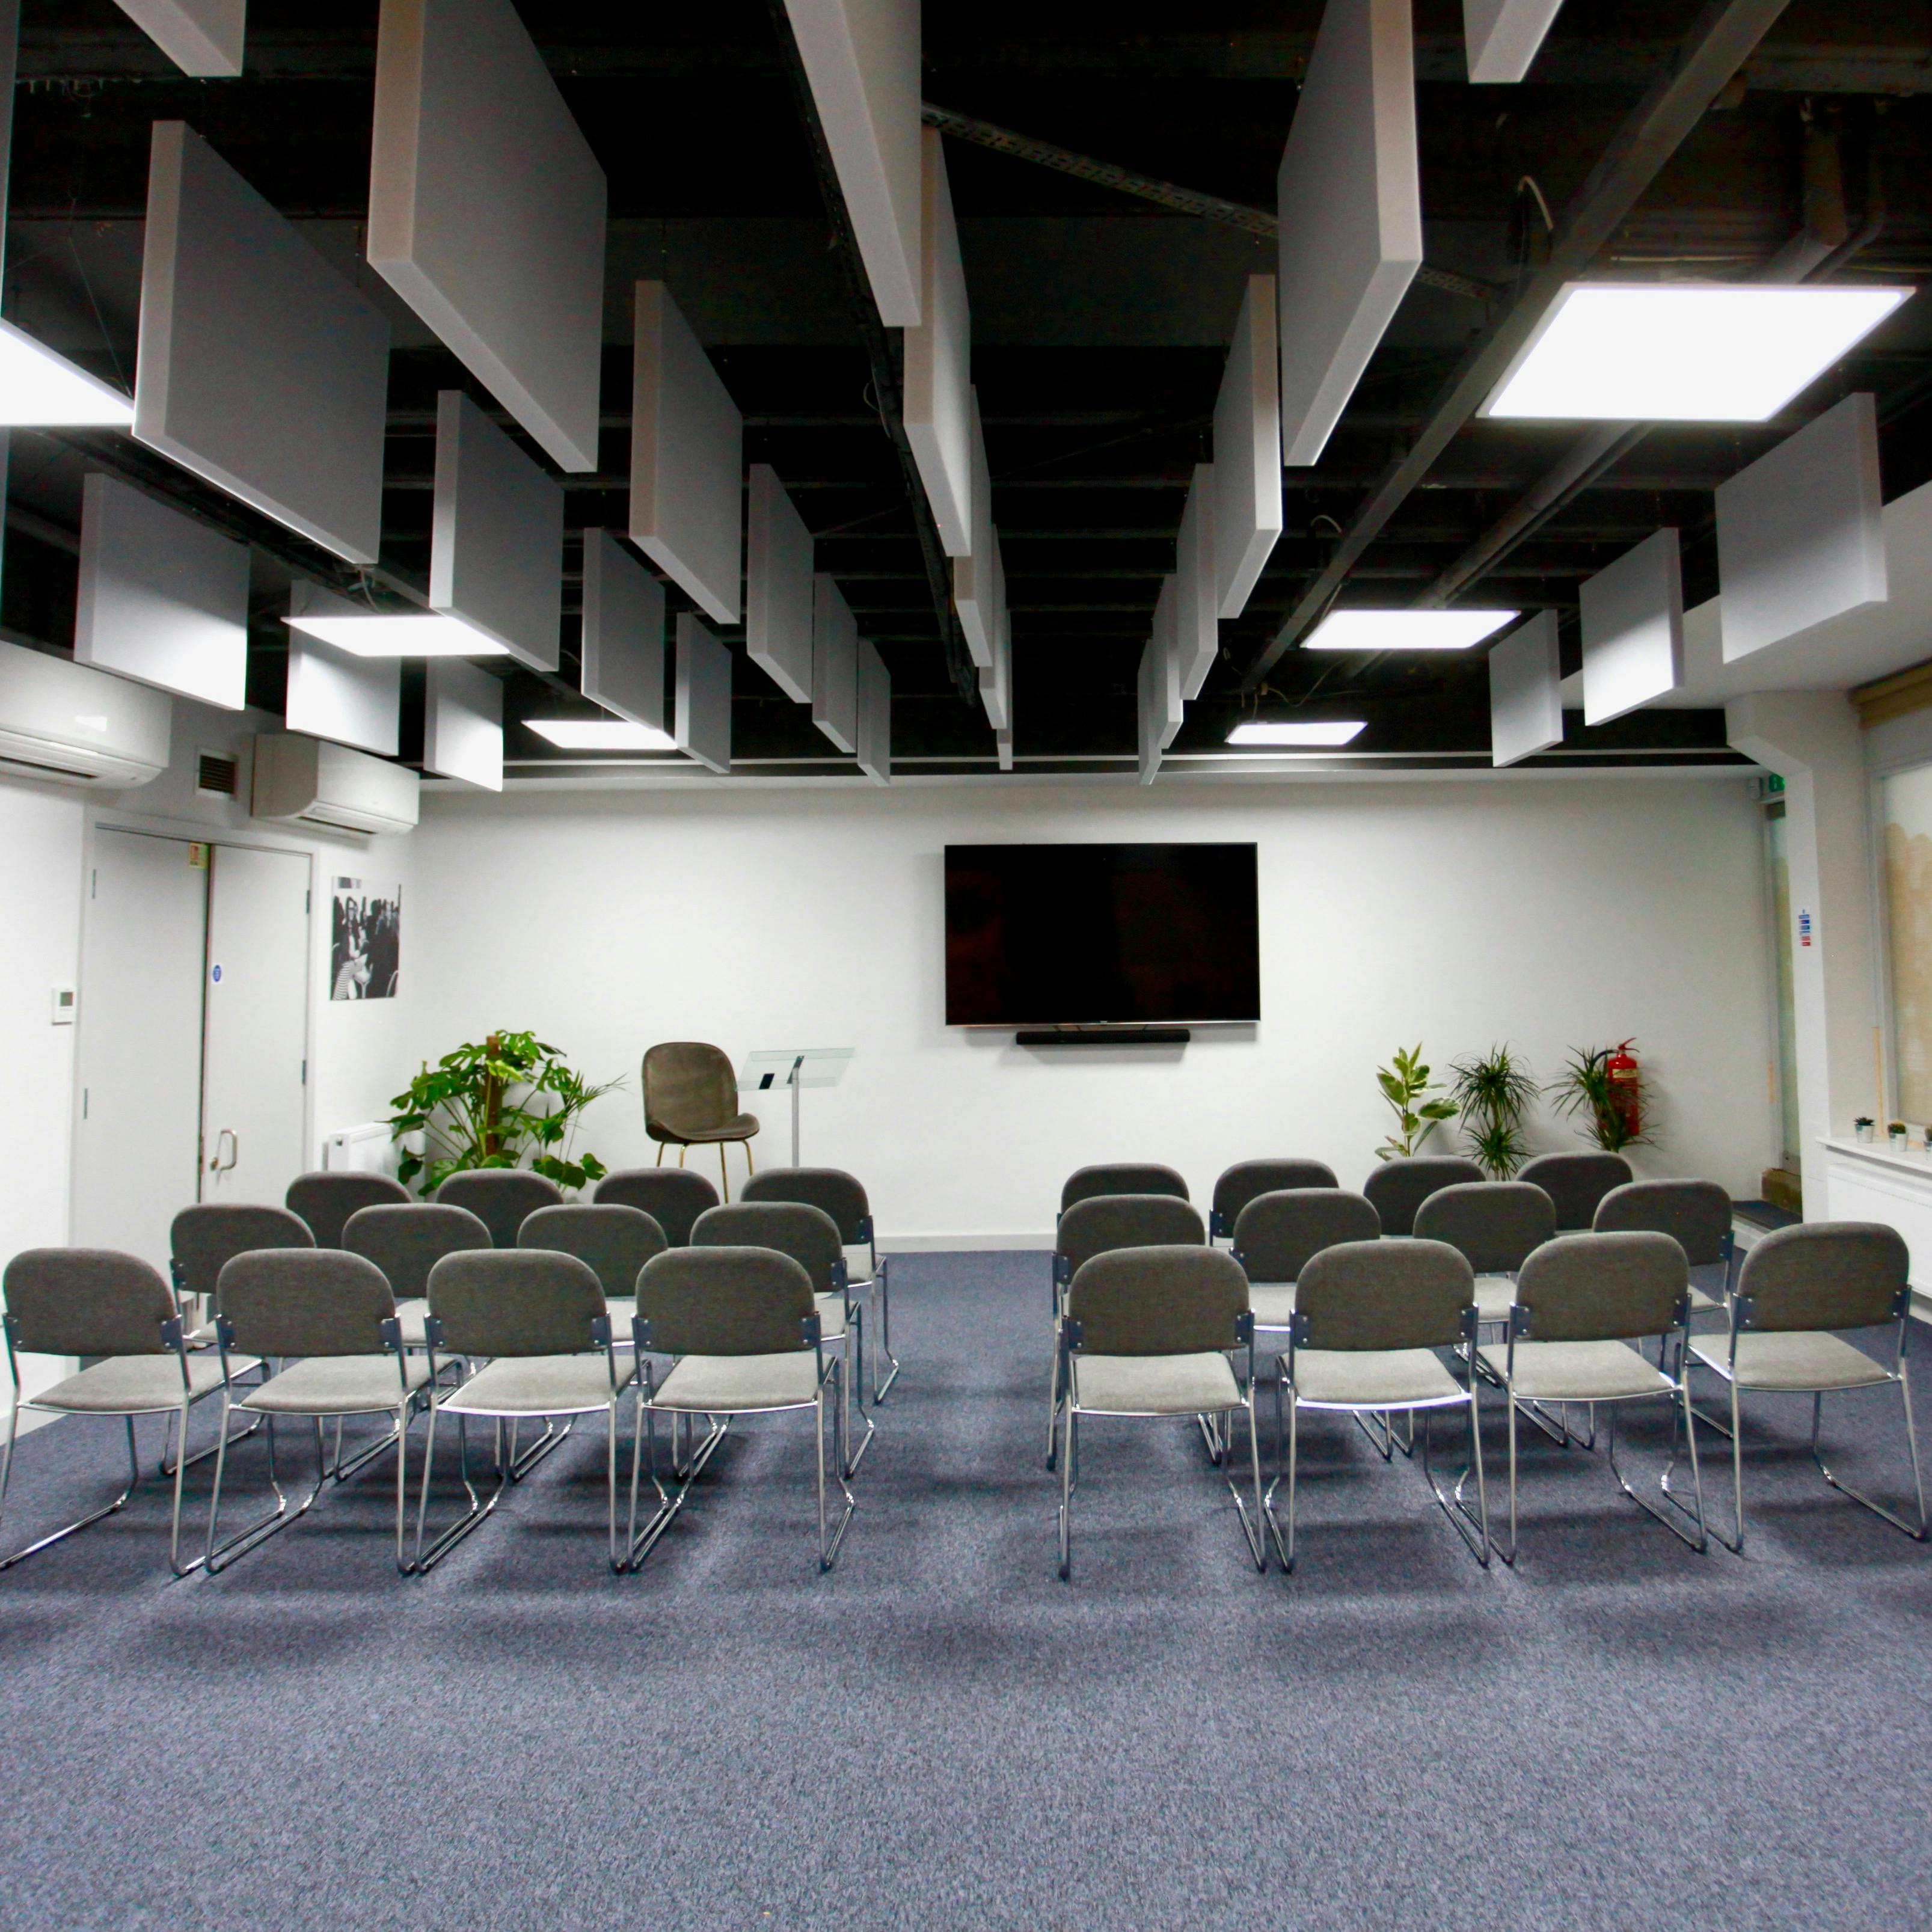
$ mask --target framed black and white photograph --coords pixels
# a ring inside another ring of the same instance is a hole
[[[338,877],[334,879],[331,960],[331,999],[338,1000],[389,998],[396,995],[398,981],[400,886],[396,884]]]

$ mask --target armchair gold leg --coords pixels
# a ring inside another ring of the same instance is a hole
[[[661,1167],[662,1164],[666,1144],[661,1140],[658,1144],[658,1150],[656,1161],[654,1165]]]
[[[721,1180],[723,1202],[727,1204],[730,1202],[728,1173],[725,1142],[720,1142],[718,1144],[721,1170]]]
[[[747,1136],[742,1144],[746,1156],[748,1174],[755,1174],[755,1166],[752,1150],[752,1143],[750,1137]]]

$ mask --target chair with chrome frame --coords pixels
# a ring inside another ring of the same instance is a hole
[[[113,1500],[0,1560],[2,1570],[119,1510],[128,1502],[140,1479],[134,1423],[139,1415],[160,1414],[171,1418],[184,1444],[191,1408],[222,1387],[221,1366],[212,1354],[188,1348],[176,1298],[156,1270],[135,1257],[111,1250],[51,1248],[25,1250],[8,1263],[4,1275],[4,1331],[14,1394],[5,1439],[0,1447],[0,1511],[4,1511],[21,1412],[120,1418],[125,1422],[130,1468],[128,1484]],[[18,1355],[23,1353],[100,1358],[30,1398],[22,1395]],[[176,1576],[187,1575],[201,1559],[182,1562],[180,1553],[182,1481],[186,1459],[177,1454],[174,1463],[169,1562]]]
[[[1077,1202],[1090,1198],[1120,1195],[1154,1195],[1172,1196],[1184,1202],[1190,1198],[1186,1180],[1173,1168],[1156,1163],[1117,1162],[1090,1165],[1076,1170],[1063,1185],[1060,1210],[1063,1215]]]
[[[1379,1164],[1366,1178],[1361,1192],[1376,1208],[1384,1236],[1406,1237],[1413,1234],[1415,1214],[1428,1196],[1448,1186],[1480,1182],[1485,1177],[1474,1160],[1454,1156],[1408,1156],[1394,1158]]]
[[[1519,1182],[1541,1186],[1552,1200],[1559,1233],[1593,1232],[1597,1211],[1605,1196],[1635,1179],[1630,1162],[1622,1155],[1605,1150],[1565,1150],[1532,1157],[1514,1178]]]
[[[430,1274],[428,1335],[430,1367],[430,1404],[411,1566],[416,1574],[426,1573],[491,1513],[511,1480],[513,1457],[505,1454],[503,1423],[533,1418],[554,1420],[603,1413],[607,1419],[606,1464],[608,1556],[612,1570],[622,1573],[628,1558],[617,1526],[619,1404],[635,1378],[636,1360],[628,1343],[620,1356],[598,1274],[587,1262],[560,1250],[534,1248],[453,1254],[437,1262]],[[466,1510],[425,1546],[425,1526],[439,1419],[446,1414],[458,1419]],[[472,1418],[494,1422],[495,1488],[480,1497],[470,1475],[466,1423]],[[438,1388],[434,1375],[444,1350],[461,1359],[488,1358],[485,1365],[454,1387]]]
[[[1688,1271],[1682,1248],[1666,1234],[1645,1231],[1561,1234],[1530,1253],[1520,1270],[1508,1342],[1484,1346],[1481,1356],[1502,1379],[1508,1405],[1509,1526],[1508,1546],[1495,1546],[1506,1563],[1514,1564],[1517,1552],[1517,1408],[1528,1402],[1610,1405],[1607,1457],[1611,1472],[1622,1493],[1700,1553],[1707,1547],[1701,1486],[1682,1358],[1690,1314]],[[1673,1403],[1672,1450],[1679,1421],[1687,1433],[1695,1494],[1694,1536],[1630,1486],[1617,1461],[1617,1420],[1622,1404],[1660,1399]],[[1678,1342],[1675,1376],[1647,1360],[1635,1344],[1652,1337]]]
[[[737,1077],[730,1057],[715,1045],[691,1041],[656,1044],[645,1052],[641,1064],[641,1084],[646,1134],[658,1144],[658,1163],[668,1144],[679,1147],[680,1167],[692,1145],[717,1146],[724,1200],[729,1199],[725,1145],[735,1141],[744,1150],[748,1173],[756,1172],[750,1144],[762,1124],[757,1115],[739,1108]]]
[[[397,1301],[396,1313],[405,1347],[419,1348],[425,1346],[428,1280],[435,1263],[448,1254],[489,1249],[494,1246],[488,1228],[476,1215],[461,1207],[437,1202],[413,1202],[362,1208],[350,1217],[343,1230],[341,1247],[374,1263],[382,1271]]]
[[[661,1412],[688,1420],[809,1409],[814,1412],[820,1571],[831,1569],[856,1504],[842,1478],[833,1472],[843,1506],[836,1525],[829,1525],[825,1438],[828,1386],[843,1366],[823,1349],[811,1276],[790,1256],[758,1247],[694,1246],[668,1250],[648,1264],[637,1282],[638,1311],[634,1331],[644,1426],[634,1442],[627,1547],[628,1568],[638,1569],[686,1504],[703,1459],[693,1459],[668,1490],[658,1471],[654,1419]],[[658,1507],[640,1530],[637,1507],[642,1456],[646,1448]],[[667,1356],[674,1363],[660,1382],[651,1358]]]
[[[423,1396],[430,1371],[424,1358],[405,1349],[389,1285],[374,1263],[344,1250],[269,1250],[242,1254],[224,1265],[218,1282],[217,1328],[223,1369],[223,1427],[209,1509],[205,1566],[213,1575],[304,1515],[318,1498],[331,1471],[322,1425],[328,1419],[386,1414],[392,1429],[378,1445],[396,1450],[395,1562],[405,1574],[410,1568],[406,1551],[406,1434],[410,1412]],[[268,1478],[276,1506],[224,1541],[218,1538],[218,1517],[229,1453],[228,1417],[235,1408],[266,1419]],[[310,1492],[292,1508],[277,1474],[274,1424],[278,1418],[313,1421],[318,1471]],[[236,1377],[249,1358],[287,1360],[290,1364],[236,1400]]]
[[[1732,1199],[1725,1189],[1714,1183],[1692,1180],[1640,1180],[1615,1188],[1604,1197],[1595,1211],[1594,1230],[1599,1232],[1637,1231],[1654,1232],[1671,1236],[1684,1250],[1689,1272],[1688,1296],[1692,1316],[1721,1312],[1731,1290],[1735,1246]]]
[[[1215,1185],[1209,1218],[1210,1243],[1231,1239],[1241,1212],[1252,1201],[1264,1195],[1278,1192],[1334,1190],[1340,1186],[1335,1172],[1324,1163],[1311,1160],[1282,1158],[1248,1160],[1232,1166],[1219,1177]]]
[[[1277,1472],[1263,1499],[1283,1570],[1292,1572],[1296,1558],[1299,1416],[1304,1408],[1351,1414],[1423,1412],[1422,1469],[1438,1503],[1482,1566],[1488,1567],[1490,1547],[1474,1367],[1477,1318],[1472,1270],[1461,1252],[1444,1242],[1394,1237],[1330,1246],[1312,1257],[1300,1274],[1286,1373],[1276,1384]],[[1444,1491],[1432,1472],[1431,1420],[1436,1410],[1454,1406],[1465,1410],[1479,1505],[1473,1516],[1456,1494]],[[1274,1510],[1275,1492],[1285,1479],[1288,1486],[1286,1532]],[[1460,1384],[1441,1358],[1455,1351],[1464,1376]]]
[[[644,1211],[613,1203],[589,1204],[578,1202],[539,1209],[526,1218],[518,1232],[518,1249],[549,1250],[572,1256],[592,1268],[602,1288],[616,1346],[628,1348],[634,1315],[634,1282],[645,1263],[669,1246],[660,1226]]]
[[[1765,1234],[1746,1252],[1730,1305],[1727,1334],[1690,1337],[1688,1366],[1710,1369],[1729,1386],[1735,1538],[1712,1524],[1711,1532],[1733,1551],[1742,1554],[1744,1539],[1739,1397],[1742,1393],[1809,1394],[1813,1403],[1810,1451],[1826,1483],[1917,1540],[1926,1540],[1928,1527],[1906,1367],[1907,1342],[1912,1323],[1909,1252],[1899,1233],[1884,1224],[1842,1222],[1800,1224]],[[1901,1397],[1916,1508],[1916,1524],[1839,1480],[1823,1459],[1820,1444],[1823,1395],[1894,1387]],[[1889,1366],[1832,1330],[1890,1328],[1895,1334]]]
[[[662,1229],[668,1246],[688,1246],[692,1228],[700,1214],[721,1203],[718,1191],[704,1176],[694,1170],[659,1167],[618,1171],[608,1174],[598,1182],[592,1196],[593,1204],[625,1205],[648,1214]]]
[[[509,1250],[516,1247],[518,1232],[524,1217],[542,1208],[562,1204],[563,1195],[556,1181],[526,1169],[482,1168],[451,1173],[435,1190],[434,1203],[464,1209],[484,1222],[495,1247]]]
[[[1430,1196],[1417,1210],[1412,1226],[1414,1238],[1446,1242],[1465,1256],[1474,1274],[1476,1300],[1482,1325],[1507,1327],[1515,1300],[1515,1276],[1531,1253],[1557,1234],[1554,1204],[1540,1188],[1521,1182],[1486,1180],[1452,1185]]]
[[[1107,1250],[1083,1261],[1069,1286],[1058,1342],[1065,1397],[1060,1406],[1059,1574],[1070,1580],[1072,1492],[1077,1475],[1079,1424],[1083,1418],[1147,1420],[1247,1417],[1254,1509],[1252,1516],[1232,1475],[1226,1478],[1256,1570],[1266,1568],[1261,1474],[1253,1398],[1252,1326],[1246,1276],[1231,1255],[1201,1244]],[[1237,1371],[1232,1358],[1238,1353],[1245,1360],[1245,1373]]]
[[[865,1298],[866,1327],[872,1351],[872,1399],[875,1407],[895,1382],[902,1366],[890,1348],[889,1260],[882,1260],[878,1252],[875,1227],[865,1189],[855,1177],[839,1169],[802,1168],[768,1168],[748,1180],[741,1190],[741,1202],[769,1201],[800,1202],[820,1208],[838,1224],[844,1248],[848,1289]],[[864,1395],[866,1372],[862,1360],[859,1366],[859,1394]],[[881,1358],[886,1372],[880,1377]]]
[[[861,1373],[863,1362],[864,1311],[853,1298],[846,1273],[844,1245],[838,1224],[825,1210],[803,1202],[742,1201],[708,1210],[694,1226],[692,1246],[758,1247],[786,1255],[804,1268],[812,1282],[822,1348],[836,1352],[841,1369],[840,1401],[837,1419],[840,1471],[847,1479],[854,1475],[875,1432],[876,1424],[860,1409],[863,1431],[855,1443],[853,1438],[854,1384]]]
[[[407,1203],[411,1196],[400,1182],[387,1174],[355,1171],[318,1171],[304,1174],[290,1184],[285,1198],[285,1205],[308,1226],[318,1247],[340,1247],[343,1229],[351,1214],[367,1206]]]

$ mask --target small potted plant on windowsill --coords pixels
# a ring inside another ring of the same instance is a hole
[[[1905,1151],[1907,1139],[1907,1127],[1903,1121],[1894,1120],[1888,1124],[1888,1138],[1892,1152],[1900,1153]]]
[[[1870,1144],[1874,1141],[1874,1123],[1871,1117],[1858,1117],[1854,1121],[1855,1138],[1860,1144]]]

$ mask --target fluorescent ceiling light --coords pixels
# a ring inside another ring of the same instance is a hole
[[[1306,641],[1305,648],[1319,650],[1364,652],[1416,650],[1453,650],[1469,649],[1514,620],[1520,614],[1516,610],[1462,609],[1448,610],[1404,609],[1396,610],[1348,610],[1330,612]]]
[[[562,749],[596,751],[669,751],[676,749],[674,739],[666,732],[622,719],[529,719],[524,720],[528,728]]]
[[[134,401],[8,322],[0,320],[0,426],[130,426],[134,418]]]
[[[506,654],[505,646],[455,616],[431,613],[370,613],[352,614],[308,613],[288,615],[283,620],[289,626],[352,654],[365,657],[467,657]]]
[[[1775,414],[1910,296],[1912,289],[1710,284],[1618,285],[1570,284],[1562,291],[1508,369],[1480,413],[1495,418],[1626,421],[1762,421]]]
[[[1230,732],[1226,742],[1231,745],[1336,746],[1348,744],[1366,728],[1364,721],[1281,722],[1255,720],[1240,723]]]

